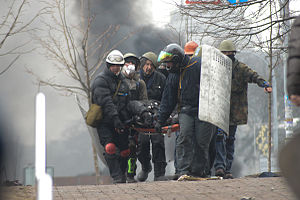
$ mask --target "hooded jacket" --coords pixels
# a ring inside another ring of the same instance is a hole
[[[155,70],[153,72],[150,76],[144,76],[143,69],[141,69],[140,72],[140,76],[142,80],[146,83],[148,99],[151,100],[155,100],[159,101],[161,100],[164,89],[166,83],[166,79],[164,75],[161,73]]]

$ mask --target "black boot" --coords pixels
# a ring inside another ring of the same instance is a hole
[[[152,166],[150,162],[145,166],[142,166],[142,170],[138,175],[137,177],[138,181],[143,182],[146,180],[147,180],[148,176],[148,175],[152,170]]]
[[[125,175],[123,175],[113,178],[113,184],[124,183],[126,183],[126,179]]]
[[[126,182],[125,174],[123,174],[120,165],[120,161],[119,156],[115,155],[116,154],[111,155],[109,154],[105,154],[104,156],[107,163],[107,165],[109,169],[110,175],[113,179],[113,183],[121,183]]]
[[[167,164],[164,162],[155,162],[154,165],[154,181],[163,181],[170,180],[166,177],[165,176],[165,169]]]

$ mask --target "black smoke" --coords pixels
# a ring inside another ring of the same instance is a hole
[[[109,1],[101,0],[90,0],[90,12],[95,18],[94,23],[93,21],[91,32],[95,35],[103,32],[108,29],[109,26],[115,26],[120,25],[120,28],[114,36],[108,39],[111,46],[124,37],[132,32],[132,36],[131,36],[117,47],[122,53],[132,52],[140,56],[145,52],[152,51],[158,54],[164,47],[170,43],[179,41],[174,32],[169,29],[156,27],[152,22],[152,0],[146,0],[145,1],[139,0],[135,1],[129,0]],[[82,6],[78,0],[74,11],[79,13]],[[83,6],[87,8],[87,3]],[[88,9],[85,10],[87,16]]]

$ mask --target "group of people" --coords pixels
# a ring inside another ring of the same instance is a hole
[[[229,134],[227,135],[223,130],[208,122],[199,120],[198,115],[200,80],[202,47],[192,41],[187,43],[184,48],[174,43],[167,45],[158,56],[153,52],[146,52],[139,59],[134,53],[127,53],[123,55],[120,51],[114,50],[107,55],[105,68],[95,79],[92,84],[92,103],[102,106],[103,118],[96,126],[100,141],[105,150],[104,155],[114,184],[147,180],[149,174],[152,170],[151,158],[153,163],[154,173],[154,181],[168,180],[165,176],[166,163],[164,137],[161,132],[172,112],[178,112],[180,131],[176,132],[175,157],[175,178],[185,175],[200,177],[206,177],[212,174],[211,169],[215,169],[214,175],[232,179],[231,169],[234,153],[234,144],[237,125],[247,124],[247,89],[248,83],[255,83],[260,87],[264,88],[266,92],[272,92],[271,85],[244,63],[239,62],[235,57],[236,49],[232,41],[224,39],[218,49],[232,60],[232,82],[231,89]],[[152,99],[161,103],[155,116],[151,116],[146,112],[139,112],[141,120],[146,120],[150,117],[155,118],[153,125],[156,134],[146,135],[129,128],[128,124],[132,118],[132,112],[128,106],[133,101],[146,101]],[[141,171],[135,178],[136,164],[133,158],[137,158],[141,165]],[[132,143],[136,148],[131,148]],[[149,152],[152,145],[152,153]]]
[[[146,135],[136,133],[136,131],[128,128],[127,123],[131,121],[132,116],[128,106],[131,101],[137,101],[153,100],[160,101],[165,87],[166,78],[163,74],[156,70],[157,66],[157,55],[152,52],[147,52],[139,58],[134,53],[126,53],[124,56],[119,50],[114,50],[108,54],[106,61],[106,67],[95,79],[92,84],[92,102],[101,106],[103,114],[103,118],[97,126],[97,130],[101,144],[105,148],[104,156],[112,178],[114,183],[136,182],[134,178],[136,170],[136,164],[127,161],[136,156],[141,164],[142,169],[136,178],[140,181],[146,181],[148,174],[152,169],[151,158],[153,163],[155,180],[158,180],[165,175],[166,160],[165,153],[164,137],[162,134]],[[150,115],[146,112],[140,112],[140,117],[146,120]],[[135,153],[133,148],[129,148],[133,145],[138,145]],[[152,144],[152,156],[150,152],[150,141]]]

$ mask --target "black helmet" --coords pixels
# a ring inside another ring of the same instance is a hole
[[[160,52],[160,53],[158,57],[158,62],[162,63],[163,62],[172,62],[176,65],[177,64],[181,64],[184,58],[184,52],[183,48],[178,45],[179,44],[173,43],[168,45]]]

